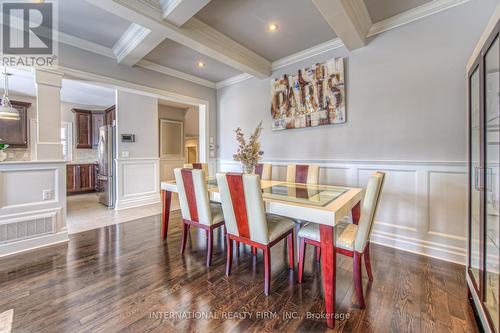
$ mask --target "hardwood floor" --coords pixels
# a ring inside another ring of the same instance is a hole
[[[261,252],[254,258],[249,247],[241,247],[239,259],[234,261],[232,275],[225,278],[225,260],[222,231],[216,234],[211,268],[205,268],[205,237],[202,230],[191,229],[190,238],[184,256],[180,256],[181,221],[179,213],[174,211],[167,241],[163,242],[160,236],[160,215],[71,235],[69,243],[0,259],[0,313],[14,308],[13,332],[205,332],[282,331],[315,332],[326,331],[326,320],[319,318],[324,309],[321,287],[321,272],[313,257],[312,247],[307,248],[303,285],[296,284],[296,274],[287,269],[287,254],[284,241],[272,248],[272,274],[271,293],[267,298],[263,292],[264,265]],[[467,300],[466,283],[462,266],[404,252],[373,244],[371,249],[374,281],[370,284],[363,269],[363,283],[367,307],[364,311],[350,307],[353,293],[352,259],[338,255],[336,311],[347,320],[337,320],[336,332],[477,332],[477,327]]]

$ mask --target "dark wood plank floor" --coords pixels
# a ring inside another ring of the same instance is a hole
[[[69,243],[10,257],[0,260],[0,313],[14,308],[13,332],[262,332],[318,332],[327,330],[325,320],[320,317],[324,310],[321,286],[321,271],[313,259],[311,248],[307,253],[305,281],[302,285],[296,284],[296,275],[288,270],[284,243],[272,249],[272,293],[266,298],[263,293],[263,263],[261,253],[255,259],[248,248],[242,248],[239,259],[233,263],[233,274],[228,278],[224,275],[225,259],[221,233],[216,238],[212,268],[205,268],[205,237],[202,232],[192,229],[185,255],[180,255],[180,216],[174,212],[167,242],[159,238],[160,220],[158,216],[72,235]],[[369,284],[365,274],[364,283],[367,308],[363,311],[350,306],[353,293],[352,259],[338,255],[337,294],[336,303],[339,315],[349,319],[337,321],[336,332],[475,332],[477,328],[466,295],[466,285],[463,266],[457,265],[380,246],[372,245],[372,263],[374,270],[374,281]]]

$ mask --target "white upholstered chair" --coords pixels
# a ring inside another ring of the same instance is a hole
[[[209,173],[208,163],[191,163],[187,164],[184,164],[184,168],[193,169],[200,169],[204,171],[206,176],[208,177]]]
[[[297,165],[291,164],[287,166],[287,174],[286,181],[288,182],[308,184],[319,184],[319,166],[311,165]]]
[[[259,175],[262,181],[263,180],[272,180],[272,164],[262,163],[258,163],[255,167],[255,174]]]
[[[210,266],[211,262],[213,242],[213,230],[224,225],[224,218],[221,206],[217,204],[211,204],[209,198],[206,180],[206,176],[204,171],[199,169],[177,168],[174,171],[175,178],[178,189],[179,199],[183,221],[183,232],[181,246],[181,253],[184,253],[185,248],[190,226],[194,226],[205,230],[207,235],[207,254],[206,265]]]
[[[232,241],[234,240],[262,250],[264,254],[265,280],[264,293],[269,296],[271,277],[270,248],[281,240],[287,237],[290,270],[294,268],[294,242],[293,238],[294,222],[290,219],[283,217],[266,213],[260,183],[260,177],[256,175],[232,173],[217,173],[217,181],[220,193],[227,233],[227,252],[226,275],[230,275],[232,262]]]
[[[362,206],[358,225],[346,222],[339,223],[335,229],[337,252],[349,256],[354,257],[354,265],[353,274],[355,290],[359,306],[364,309],[365,305],[362,287],[361,262],[363,256],[365,260],[365,265],[369,280],[373,281],[369,251],[369,240],[383,187],[385,174],[381,172],[376,172],[369,178]],[[319,229],[319,225],[314,223],[309,223],[300,229],[298,233],[299,243],[299,256],[298,279],[300,284],[302,280],[305,251],[305,245],[310,244],[320,248],[321,244]]]

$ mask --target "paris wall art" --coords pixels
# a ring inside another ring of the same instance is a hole
[[[297,73],[284,76],[278,79],[271,80],[271,96],[272,130],[280,130],[342,123],[346,122],[344,71],[344,58],[336,58],[309,68],[299,69]]]

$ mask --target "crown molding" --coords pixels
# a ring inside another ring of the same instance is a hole
[[[251,75],[246,73],[242,73],[242,74],[237,75],[229,78],[222,81],[220,81],[215,84],[215,88],[217,89],[231,85],[241,82],[254,77],[254,76]]]
[[[133,22],[122,35],[116,44],[112,48],[113,53],[119,63],[125,63],[127,57],[151,32],[151,30],[143,27]]]
[[[374,23],[369,30],[367,37],[370,37],[393,29],[426,17],[466,3],[472,0],[435,0],[393,16],[381,21]]]
[[[201,85],[211,88],[216,88],[216,83],[193,75],[189,74],[164,66],[160,65],[144,59],[141,59],[136,65],[143,68],[151,70],[171,76],[195,83]]]
[[[283,67],[293,64],[324,53],[344,46],[343,42],[339,38],[335,38],[312,47],[298,52],[272,62],[272,72]]]
[[[295,63],[302,61],[321,54],[345,46],[339,38],[335,38],[302,51],[298,52],[286,57],[277,60],[272,63],[272,71],[276,70]],[[229,78],[225,80],[217,82],[215,86],[217,89],[238,83],[253,77],[251,74],[244,73]]]

